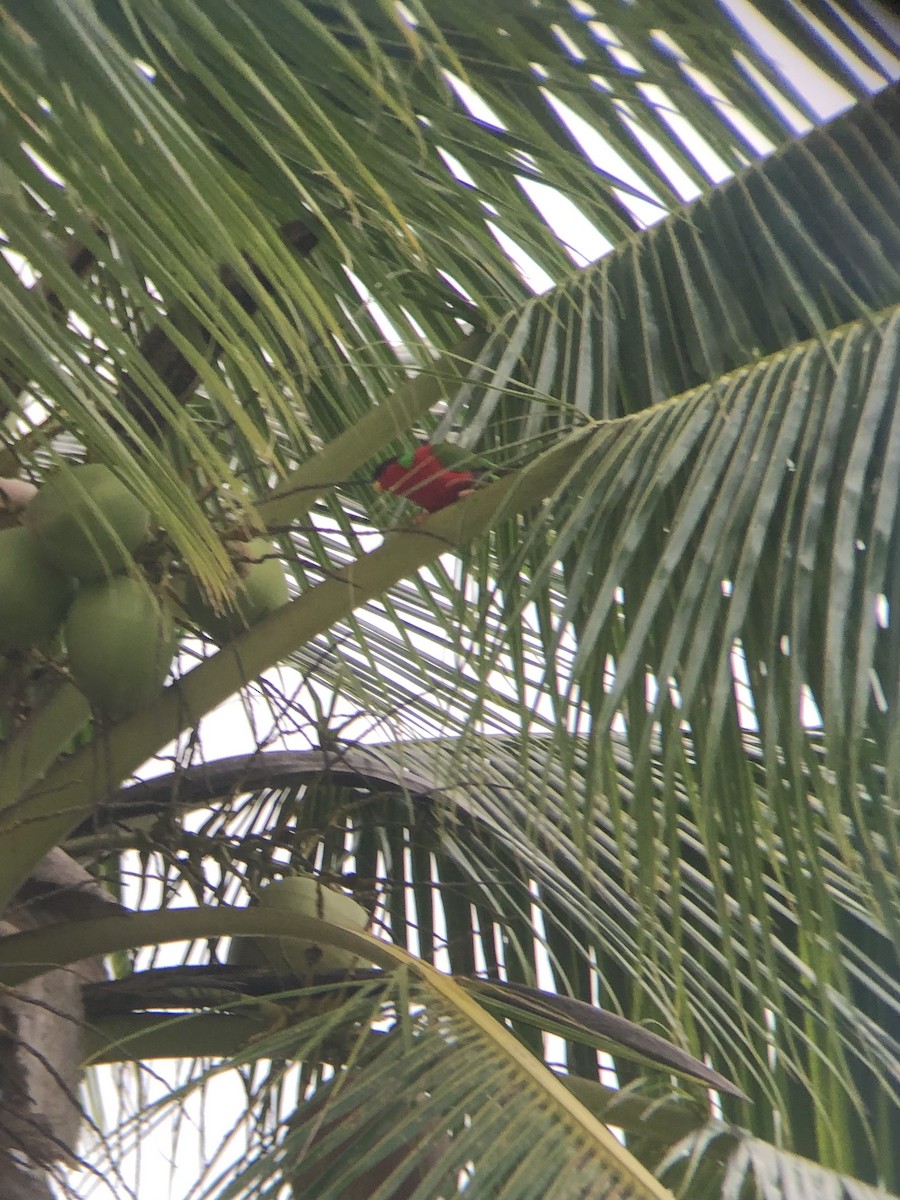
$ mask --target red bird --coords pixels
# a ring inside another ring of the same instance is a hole
[[[421,508],[433,513],[445,508],[473,491],[483,474],[479,469],[454,470],[454,459],[473,461],[473,456],[455,446],[443,445],[437,447],[425,442],[414,451],[408,451],[381,464],[375,473],[374,482],[375,490],[389,492],[407,498]]]

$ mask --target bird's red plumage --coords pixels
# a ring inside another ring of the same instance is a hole
[[[404,497],[429,512],[436,512],[453,503],[474,486],[476,477],[474,471],[457,471],[446,467],[435,454],[434,449],[430,444],[423,444],[415,450],[411,467],[405,467],[396,458],[385,464],[378,473],[377,481],[381,489]]]

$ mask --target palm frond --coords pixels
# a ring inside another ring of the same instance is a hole
[[[600,1094],[597,1049],[562,1018],[568,998],[629,1018],[738,1081],[750,1100],[721,1099],[753,1132],[708,1126],[678,1088],[649,1102],[677,1115],[669,1141],[648,1134],[652,1111],[625,1128],[627,1146],[655,1168],[678,1137],[667,1177],[701,1195],[855,1195],[900,1181],[893,1135],[898,1101],[897,709],[898,280],[898,28],[878,5],[756,5],[757,25],[717,3],[619,5],[428,3],[359,6],[288,0],[148,0],[141,4],[6,1],[0,19],[0,130],[5,148],[0,204],[0,472],[41,483],[60,461],[102,460],[148,505],[158,526],[154,583],[190,574],[213,601],[227,598],[237,579],[228,539],[265,528],[295,586],[296,602],[218,651],[186,623],[178,681],[142,714],[117,724],[94,715],[52,655],[5,660],[0,877],[12,890],[49,845],[67,835],[143,908],[194,896],[210,913],[137,915],[140,938],[186,937],[188,957],[258,918],[226,906],[288,863],[341,879],[370,900],[383,934],[421,958],[399,972],[393,1032],[357,1044],[357,1067],[333,1083],[250,1062],[325,1035],[312,1019],[252,1044],[240,1061],[252,1113],[251,1152],[210,1162],[192,1195],[268,1197],[287,1186],[350,1200],[353,1174],[370,1195],[451,1193],[586,1196],[617,1186],[626,1159],[543,1072],[541,1027],[510,1008],[503,1031],[446,974],[493,977],[513,992],[556,989],[553,1024],[573,1095]],[[371,496],[368,463],[422,437],[449,437],[509,473],[457,507],[413,527]],[[191,768],[123,798],[116,791],[151,755],[202,762],[207,713],[233,693],[242,695],[259,761],[220,765],[211,794]],[[61,948],[33,935],[34,962],[117,946],[115,964],[130,970],[122,926]],[[217,1077],[191,1063],[175,1108]],[[271,741],[320,749],[276,762],[263,752]],[[248,1035],[247,1013],[220,1011],[233,1039]],[[451,1130],[435,1158],[415,1134]],[[620,1086],[637,1070],[621,1053],[612,1059]],[[396,1070],[397,1110],[377,1111]],[[163,1047],[164,1028],[131,1030]],[[353,1123],[356,1162],[340,1162]]]
[[[744,1196],[751,1200],[774,1194],[787,1200],[801,1200],[805,1196],[814,1195],[833,1200],[895,1200],[894,1194],[882,1188],[866,1185],[761,1141],[742,1131],[714,1125],[688,1136],[668,1157],[659,1170],[664,1177],[680,1175],[696,1197]],[[717,1170],[710,1167],[717,1157],[722,1161]]]
[[[265,771],[266,754],[239,761],[218,781],[233,797],[205,825],[205,845],[212,845],[242,812],[245,840],[226,857],[226,872],[259,870],[260,854],[295,854],[342,878],[349,846],[355,865],[354,888],[399,943],[461,975],[484,970],[512,986],[554,983],[559,991],[647,1024],[732,1078],[751,1098],[755,1132],[792,1138],[795,1148],[819,1158],[838,1134],[821,1098],[858,1129],[858,1173],[882,1144],[900,1088],[896,1070],[900,1006],[889,927],[874,915],[865,881],[842,860],[810,771],[805,802],[786,815],[768,793],[765,748],[747,732],[740,750],[745,778],[731,777],[729,795],[740,794],[753,813],[753,841],[741,841],[739,820],[711,845],[688,742],[677,770],[658,743],[647,776],[638,772],[624,737],[614,738],[599,769],[587,738],[572,746],[566,764],[547,761],[553,737],[532,738],[524,753],[518,739],[487,738],[461,761],[455,739],[332,751],[333,776],[321,751],[273,755],[272,768],[281,785],[242,802],[247,767]],[[206,804],[203,767],[153,783],[126,790],[108,816],[127,822],[130,801],[138,813],[176,801]],[[176,837],[170,826],[171,866],[196,843],[188,831]],[[569,1069],[596,1077],[597,1067],[569,1043]],[[804,846],[804,865],[797,871],[789,851]],[[631,1078],[629,1063],[616,1058],[621,1080]],[[808,929],[832,929],[829,937],[809,938]],[[120,832],[114,845],[139,844]]]
[[[393,1074],[394,1115],[388,1127],[392,1140],[410,1132],[410,1109],[422,1108],[429,1130],[449,1124],[454,1135],[446,1144],[446,1159],[430,1169],[444,1179],[465,1169],[479,1171],[478,1160],[485,1159],[484,1172],[510,1197],[533,1195],[533,1175],[542,1156],[534,1153],[537,1138],[543,1153],[556,1156],[552,1166],[540,1165],[543,1192],[555,1196],[601,1197],[618,1187],[625,1196],[664,1200],[669,1194],[565,1088],[453,982],[382,942],[311,918],[298,924],[292,914],[226,910],[221,908],[95,919],[68,926],[65,939],[52,927],[7,938],[0,949],[5,975],[12,984],[32,976],[54,958],[61,963],[79,959],[87,946],[102,946],[106,952],[147,936],[154,941],[215,932],[303,935],[354,949],[400,968],[392,984],[395,1028],[375,1044],[389,1047],[387,1064],[378,1056],[382,1087],[386,1070]],[[366,990],[325,1019],[322,1012],[263,1042],[261,1048],[283,1057],[289,1044],[292,1058],[321,1057],[323,1040],[339,1037],[339,1027],[368,1009],[367,1028],[374,1018],[372,1000]],[[346,1141],[349,1117],[344,1117],[334,1137],[328,1137],[296,1167],[314,1169],[322,1153],[329,1152]],[[366,1082],[367,1053],[351,1037],[348,1058],[351,1066],[347,1097],[353,1097],[357,1077]],[[219,1195],[245,1195],[244,1187],[272,1167],[258,1157],[239,1180]],[[369,1167],[367,1137],[361,1133],[348,1179]],[[504,1136],[504,1154],[496,1155],[496,1121],[511,1121],[519,1137]],[[404,1172],[419,1164],[433,1144],[412,1151],[402,1165]],[[375,1145],[382,1143],[386,1133],[376,1121]],[[282,1152],[290,1155],[297,1140],[287,1137]],[[521,1172],[523,1157],[533,1164],[529,1172]]]

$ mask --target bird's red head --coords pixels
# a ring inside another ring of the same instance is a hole
[[[401,455],[381,463],[376,469],[374,477],[375,491],[393,491],[397,484],[401,483],[415,464],[415,452],[407,451]]]

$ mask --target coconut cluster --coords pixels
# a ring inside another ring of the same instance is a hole
[[[231,598],[229,608],[223,612],[212,608],[192,579],[184,588],[183,607],[194,622],[221,645],[289,602],[290,596],[284,572],[273,545],[263,537],[239,543],[233,549],[240,582]]]
[[[133,557],[149,536],[151,521],[148,509],[101,463],[59,468],[38,490],[17,481],[0,481],[0,499],[7,511],[18,512],[18,524],[0,531],[0,654],[36,648],[47,652],[56,648],[61,633],[72,679],[97,711],[118,718],[143,708],[161,689],[177,649],[177,628],[171,604],[152,585]],[[228,613],[213,612],[194,584],[188,585],[192,603],[184,605],[190,617],[218,641],[226,641],[290,599],[282,568],[270,543],[260,539],[242,545],[237,566],[240,579]]]
[[[59,468],[21,509],[20,524],[0,532],[0,652],[54,648],[61,630],[72,678],[94,708],[111,716],[127,715],[143,706],[161,687],[175,653],[176,639],[172,615],[140,574],[124,574],[134,566],[133,554],[150,533],[150,513],[108,469],[99,463]]]

